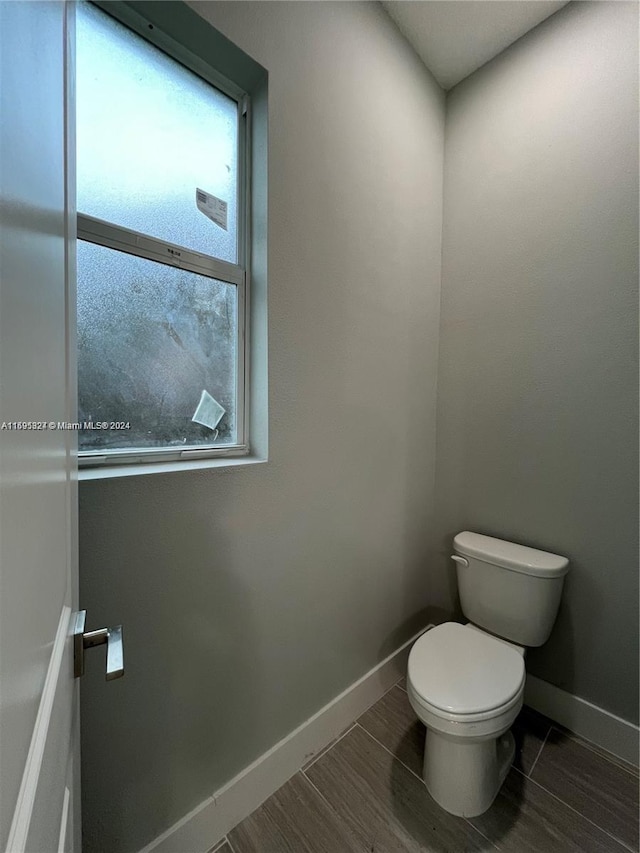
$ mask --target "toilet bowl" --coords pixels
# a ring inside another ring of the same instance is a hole
[[[525,678],[523,649],[495,638],[473,626],[450,622],[439,626],[424,634],[413,646],[409,657],[407,687],[410,704],[427,729],[423,768],[423,776],[427,789],[435,801],[447,811],[458,816],[473,817],[487,810],[495,798],[513,760],[515,745],[509,729],[522,706]]]

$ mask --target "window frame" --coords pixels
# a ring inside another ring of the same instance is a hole
[[[231,445],[201,445],[184,448],[167,446],[147,448],[78,450],[78,466],[84,469],[153,463],[173,463],[193,460],[248,456],[251,451],[249,439],[250,405],[250,342],[251,176],[251,99],[248,93],[127,5],[103,0],[83,0],[92,4],[236,102],[238,119],[237,196],[237,260],[236,264],[77,211],[77,239],[209,277],[237,287],[236,390],[236,443]]]

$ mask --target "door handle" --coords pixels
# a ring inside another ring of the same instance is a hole
[[[84,650],[95,646],[107,644],[106,664],[106,680],[113,680],[124,676],[122,625],[85,632],[86,610],[76,612],[73,635],[74,641],[74,677],[81,677],[84,673]]]

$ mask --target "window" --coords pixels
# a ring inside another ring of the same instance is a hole
[[[78,406],[80,464],[93,465],[247,453],[246,367],[248,194],[248,98],[242,90],[198,64],[198,74],[91,3],[77,4],[76,100],[78,241],[77,262]]]

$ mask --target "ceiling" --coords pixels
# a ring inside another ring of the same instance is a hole
[[[448,90],[505,49],[523,35],[566,4],[567,0],[552,3],[545,0],[382,0],[382,4],[442,87]]]

